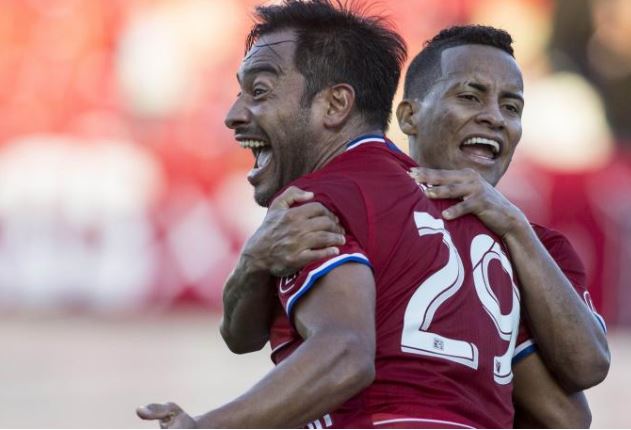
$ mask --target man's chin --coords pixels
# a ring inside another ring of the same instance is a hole
[[[260,206],[265,208],[269,207],[272,201],[272,198],[275,193],[275,192],[268,191],[264,190],[260,190],[255,188],[254,193],[254,199],[256,203]]]
[[[483,166],[477,163],[473,163],[468,160],[466,162],[460,163],[456,166],[447,167],[446,169],[461,170],[461,169],[470,168],[477,172],[484,180],[494,186],[498,183],[502,175],[497,172],[497,166]]]

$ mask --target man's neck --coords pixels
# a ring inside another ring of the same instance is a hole
[[[324,143],[322,146],[323,150],[321,151],[312,171],[318,170],[326,165],[334,158],[345,151],[348,143],[357,138],[364,135],[384,135],[384,131],[374,127],[367,126],[363,127],[357,127],[347,130],[343,130],[337,133],[331,134],[329,141]]]

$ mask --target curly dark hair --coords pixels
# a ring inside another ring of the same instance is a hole
[[[442,73],[441,66],[441,58],[444,50],[457,46],[474,44],[495,47],[514,57],[512,45],[513,41],[511,35],[504,30],[488,26],[476,25],[452,26],[443,30],[430,40],[425,42],[424,47],[411,63],[406,74],[404,89],[404,97],[409,98],[410,96],[422,98],[427,94]]]
[[[262,35],[284,30],[294,30],[297,35],[294,63],[297,69],[305,78],[306,83],[302,103],[308,107],[316,94],[328,86],[340,83],[350,84],[356,92],[356,109],[369,125],[376,126],[385,131],[391,114],[393,98],[400,78],[402,66],[406,58],[406,46],[401,36],[394,31],[383,17],[369,16],[341,1],[325,0],[284,0],[280,5],[260,6],[256,8],[255,21],[246,42],[246,53]]]

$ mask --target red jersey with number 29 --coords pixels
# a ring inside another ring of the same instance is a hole
[[[429,200],[407,172],[417,164],[381,136],[363,136],[350,143],[347,150],[319,170],[295,181],[291,184],[315,193],[315,198],[338,216],[348,234],[338,256],[314,262],[292,277],[279,279],[277,283],[279,297],[287,316],[292,320],[296,303],[318,289],[318,280],[339,265],[351,262],[370,265],[376,281],[376,378],[373,384],[309,427],[449,427],[456,428],[479,427],[507,428],[513,426],[512,383],[511,363],[517,337],[520,310],[519,295],[507,254],[500,240],[475,217],[466,216],[448,222],[441,217],[441,212],[456,202],[452,200]],[[274,360],[278,363],[291,354],[303,340],[281,313],[272,326],[271,339]]]

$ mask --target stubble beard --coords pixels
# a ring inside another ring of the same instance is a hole
[[[309,109],[301,106],[299,111],[296,115],[292,129],[286,140],[286,147],[281,149],[282,154],[277,154],[276,161],[280,164],[274,165],[278,172],[277,184],[267,190],[255,191],[254,198],[257,204],[263,207],[268,207],[272,202],[273,197],[282,189],[295,180],[313,171],[313,166],[309,167],[311,157],[313,159],[312,151],[314,147],[313,140],[315,138],[309,127]]]

